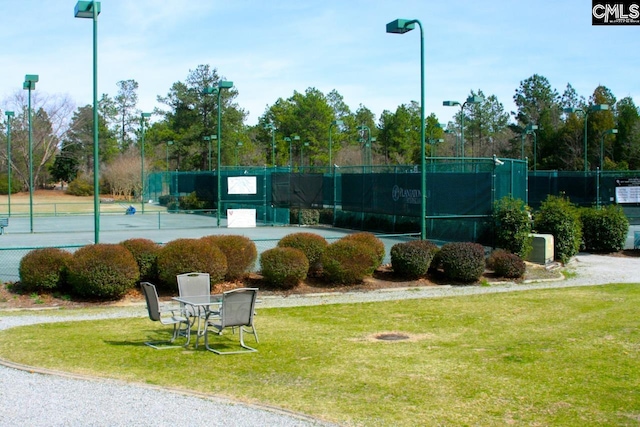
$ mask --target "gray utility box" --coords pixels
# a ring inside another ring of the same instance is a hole
[[[526,259],[529,262],[546,265],[554,261],[554,236],[550,234],[531,234],[532,240],[532,249]]]

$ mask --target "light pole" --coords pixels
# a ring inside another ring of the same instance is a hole
[[[421,115],[420,119],[421,137],[420,143],[421,161],[421,217],[420,223],[421,229],[421,239],[426,240],[426,174],[425,143],[425,84],[424,61],[424,37],[422,23],[418,19],[411,20],[397,19],[386,25],[386,33],[403,34],[414,29],[416,22],[420,29],[420,51],[421,73]]]
[[[243,143],[239,141],[236,143],[235,150],[235,166],[237,166],[239,165],[239,161],[238,154],[239,147],[242,147]]]
[[[290,173],[292,170],[293,166],[292,147],[292,141],[299,141],[300,137],[297,135],[290,137],[285,137],[284,139],[289,145],[289,163]]]
[[[38,75],[26,75],[23,85],[23,89],[28,90],[28,146],[29,168],[29,192],[30,232],[33,233],[33,154],[32,131],[31,95],[31,91],[35,89],[35,83],[39,81]]]
[[[533,134],[534,141],[533,148],[533,152],[534,160],[533,158],[534,164],[534,173],[537,172],[537,135],[535,131],[537,129],[537,125],[535,128],[531,130],[531,134]]]
[[[461,137],[461,157],[463,158],[465,157],[464,138],[464,110],[467,105],[474,104],[478,104],[485,100],[482,96],[473,95],[475,96],[469,96],[465,102],[461,104],[460,102],[456,101],[443,101],[443,106],[460,106],[460,113],[461,129],[460,133]]]
[[[174,142],[172,141],[167,141],[166,144],[166,170],[168,174],[169,172],[169,146],[174,144]]]
[[[207,141],[208,145],[208,170],[212,172],[212,142],[210,141],[218,139],[216,135],[208,135],[203,137],[203,141]]]
[[[344,124],[343,120],[333,120],[329,126],[329,171],[331,171],[331,168],[333,164],[332,161],[332,130],[333,126],[340,126]]]
[[[100,226],[99,217],[100,213],[99,208],[99,146],[98,117],[97,60],[97,19],[101,9],[101,3],[94,1],[78,1],[75,7],[74,14],[75,18],[88,18],[93,20],[93,140],[94,170],[94,243],[99,243],[99,234]]]
[[[521,160],[524,160],[525,156],[524,149],[524,142],[526,135],[534,133],[533,131],[537,130],[538,126],[534,124],[529,123],[522,131],[521,134]],[[535,167],[535,154],[534,155],[534,169]],[[535,153],[535,149],[534,147],[534,153]],[[535,147],[535,143],[534,146]]]
[[[601,137],[600,152],[600,171],[603,171],[604,147],[604,140],[606,135],[612,134],[616,134],[618,133],[618,129],[612,128],[614,129],[609,129],[603,132]]]
[[[437,123],[430,129],[429,134],[428,142],[431,147],[430,154],[431,158],[435,157],[435,144],[444,142],[444,139],[440,138],[433,138],[433,134],[435,129],[443,129],[447,126],[446,125],[441,123]]]
[[[300,161],[300,172],[304,171],[303,170],[304,164],[304,147],[309,147],[310,143],[308,142],[303,142],[305,143],[301,144]]]
[[[151,117],[151,113],[146,113],[142,112],[141,115],[141,141],[140,145],[141,155],[141,213],[144,214],[145,196],[144,190],[145,188],[145,179],[144,168],[145,164],[144,161],[145,153],[144,149],[145,141],[145,119]]]
[[[609,110],[609,104],[594,104],[596,105],[589,106],[586,110],[581,108],[568,107],[563,109],[563,112],[568,113],[574,113],[581,112],[583,116],[584,120],[584,145],[583,149],[584,161],[584,172],[588,172],[588,168],[587,147],[588,147],[587,140],[587,126],[588,116],[590,112],[601,111]]]
[[[371,137],[370,128],[365,125],[361,125],[357,127],[357,130],[362,131],[362,135],[360,141],[363,145],[362,144],[363,154],[363,170],[367,166],[368,160],[367,151],[370,146],[370,141]],[[367,136],[365,139],[365,131]]]
[[[7,158],[8,180],[8,216],[11,217],[11,192],[12,191],[11,174],[12,174],[11,167],[11,119],[14,115],[14,111],[4,111],[7,119]]]
[[[264,128],[271,131],[271,150],[272,166],[274,167],[276,166],[275,157],[275,132],[276,128],[275,127],[272,123],[269,123],[264,126]]]
[[[220,227],[221,182],[222,177],[221,174],[221,103],[221,97],[222,89],[229,89],[233,87],[233,82],[219,80],[217,87],[218,91],[217,92],[217,129],[217,204],[216,208],[217,222],[217,227]]]

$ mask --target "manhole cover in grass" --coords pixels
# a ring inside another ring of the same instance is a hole
[[[409,336],[405,335],[406,334],[394,333],[383,333],[385,334],[380,334],[376,336],[376,339],[386,341],[396,341],[405,340],[409,339]]]

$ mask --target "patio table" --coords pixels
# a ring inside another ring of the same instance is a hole
[[[197,320],[197,331],[195,347],[197,348],[199,338],[204,335],[206,326],[205,321],[201,321],[201,318],[207,318],[211,313],[216,311],[211,309],[212,306],[219,306],[222,300],[222,294],[215,294],[213,295],[187,296],[181,296],[173,297],[172,299],[183,304],[192,306],[194,309],[193,311]]]

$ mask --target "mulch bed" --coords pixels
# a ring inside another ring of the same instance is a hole
[[[494,276],[492,272],[487,270],[479,282],[471,284],[463,283],[453,283],[440,274],[430,274],[428,278],[409,280],[395,276],[389,265],[384,265],[377,270],[372,277],[365,279],[361,284],[351,285],[336,285],[328,284],[318,277],[309,277],[299,285],[291,289],[276,289],[265,284],[259,274],[252,273],[243,282],[226,282],[215,285],[212,289],[212,293],[219,293],[240,287],[258,287],[263,295],[301,295],[313,293],[342,292],[363,292],[381,289],[450,285],[478,286],[483,282],[493,282],[505,280]],[[68,308],[102,307],[119,306],[142,302],[144,297],[139,289],[133,289],[118,301],[86,301],[72,300],[57,294],[40,294],[21,292],[19,283],[13,284],[0,284],[0,310],[21,309]],[[527,263],[527,271],[524,278],[519,280],[536,280],[558,278],[559,273],[539,265]],[[623,257],[640,257],[640,250],[623,250],[618,252],[606,254],[610,256]],[[171,295],[159,295],[163,298],[169,298]]]

